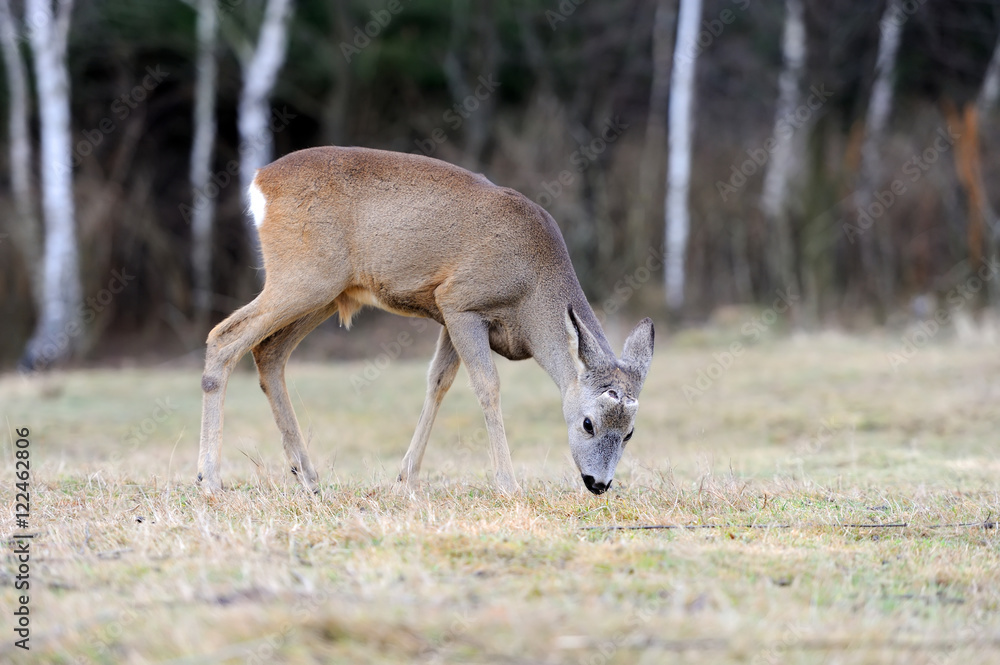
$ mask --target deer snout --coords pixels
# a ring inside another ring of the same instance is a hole
[[[582,478],[587,489],[592,493],[596,495],[602,494],[610,488],[613,482],[613,479],[608,479],[607,482],[597,481],[592,475],[582,474]]]
[[[614,432],[609,432],[595,440],[579,442],[573,448],[573,458],[580,473],[585,486],[591,492],[597,495],[603,494],[611,487],[618,462],[622,454],[622,443],[621,436]]]

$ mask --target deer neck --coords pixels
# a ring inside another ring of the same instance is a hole
[[[550,376],[557,385],[563,398],[572,384],[578,380],[578,368],[577,361],[571,354],[565,320],[567,305],[572,305],[574,311],[591,332],[610,359],[616,358],[597,318],[578,285],[571,297],[567,298],[564,290],[554,297],[545,299],[545,304],[535,310],[540,314],[536,319],[537,327],[531,341],[533,355],[537,362]]]

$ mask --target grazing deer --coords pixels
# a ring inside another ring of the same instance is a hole
[[[309,490],[318,491],[318,476],[308,456],[284,381],[285,364],[292,350],[311,331],[336,312],[345,326],[365,304],[403,315],[430,318],[442,324],[421,415],[402,464],[399,480],[415,486],[425,448],[441,402],[463,361],[485,416],[494,479],[501,492],[518,492],[501,415],[499,381],[491,350],[513,361],[534,357],[559,386],[572,455],[588,490],[598,495],[610,488],[615,468],[633,431],[638,396],[652,360],[654,332],[650,318],[640,322],[628,337],[620,360],[614,354],[580,286],[558,227],[548,212],[514,190],[496,186],[483,176],[425,156],[358,148],[323,147],[294,152],[257,171],[249,190],[250,208],[259,233],[267,281],[258,297],[213,328],[207,340],[198,480],[207,493],[221,489],[220,465],[224,396],[228,379],[238,360],[251,349],[293,473]]]

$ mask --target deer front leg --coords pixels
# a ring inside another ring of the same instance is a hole
[[[423,407],[415,430],[407,451],[402,461],[398,482],[404,482],[411,489],[417,488],[419,470],[433,424],[444,396],[452,384],[459,368],[460,358],[453,345],[447,328],[443,327],[439,335],[435,354],[429,369],[427,391]]]
[[[478,314],[467,312],[445,313],[445,322],[454,347],[470,375],[470,381],[484,414],[489,441],[489,451],[496,487],[506,495],[521,492],[515,476],[502,420],[499,386],[499,378],[491,352],[487,324]]]

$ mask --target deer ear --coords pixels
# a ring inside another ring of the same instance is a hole
[[[589,369],[593,369],[606,360],[599,344],[596,339],[586,326],[579,318],[573,310],[572,305],[568,305],[565,319],[568,342],[571,356],[575,361],[578,374],[582,374]]]
[[[622,358],[623,362],[638,372],[641,378],[639,388],[646,378],[652,359],[654,344],[654,328],[651,318],[646,318],[639,322],[629,335],[625,343]]]

